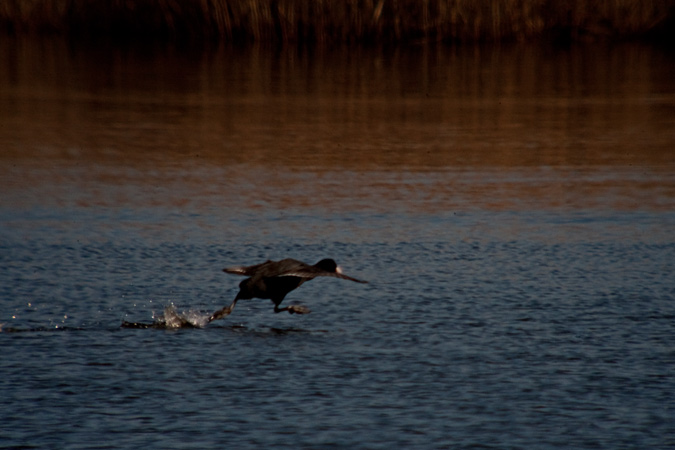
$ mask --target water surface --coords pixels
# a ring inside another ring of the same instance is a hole
[[[672,56],[650,47],[628,45],[551,49],[523,46],[493,48],[425,47],[391,50],[277,50],[254,48],[196,52],[91,48],[59,41],[2,41],[0,75],[0,300],[0,345],[0,446],[28,448],[394,448],[665,448],[675,445],[675,351],[672,344],[675,333],[675,158],[675,76]],[[240,301],[231,316],[202,329],[162,330],[120,329],[122,321],[150,322],[169,305],[192,314],[207,314],[231,302],[240,279],[220,272],[223,267],[286,257],[315,262],[333,256],[350,275],[370,281],[368,286],[325,278],[304,285],[285,300],[310,306],[310,315],[274,314],[270,301]]]

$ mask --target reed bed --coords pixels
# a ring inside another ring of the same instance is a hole
[[[221,41],[300,42],[324,43],[357,42],[387,43],[391,42],[528,40],[544,37],[568,39],[607,38],[627,38],[644,35],[659,29],[671,29],[675,8],[672,0],[572,0],[568,1],[544,0],[228,0],[1,0],[0,5],[0,28],[11,33],[60,33],[79,36],[95,36],[127,38],[213,40]]]

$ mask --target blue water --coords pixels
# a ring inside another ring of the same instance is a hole
[[[470,212],[459,214],[354,214],[349,217],[292,215],[275,221],[273,212],[263,214],[233,236],[227,232],[242,217],[223,222],[222,235],[209,227],[193,227],[190,238],[176,239],[174,222],[195,220],[148,208],[136,213],[168,224],[148,235],[147,223],[132,220],[112,228],[104,211],[81,210],[73,220],[87,223],[71,235],[57,227],[65,218],[29,211],[3,228],[0,243],[0,294],[2,298],[0,446],[21,448],[394,448],[665,448],[675,446],[675,299],[673,213]],[[239,279],[219,272],[223,266],[286,256],[313,261],[328,255],[339,260],[346,273],[369,280],[366,286],[335,279],[320,279],[304,285],[286,299],[311,306],[311,315],[274,314],[267,300],[239,302],[232,315],[203,329],[163,330],[119,328],[122,320],[148,322],[171,303],[179,310],[205,314],[231,302]],[[342,240],[331,236],[307,238],[302,230],[325,226],[348,228],[353,221],[373,230],[397,224],[401,230],[431,229],[430,233],[357,232]]]

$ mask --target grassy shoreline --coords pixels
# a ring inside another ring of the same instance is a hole
[[[525,41],[543,38],[558,41],[613,39],[629,39],[647,37],[672,39],[675,20],[675,6],[671,0],[601,0],[590,2],[578,0],[563,2],[552,0],[244,0],[136,0],[5,0],[0,3],[0,30],[12,34],[38,34],[49,33],[83,37],[101,37],[117,39],[178,40],[207,40],[227,42],[387,43],[402,42],[464,42]]]

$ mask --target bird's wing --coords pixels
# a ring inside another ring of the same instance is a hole
[[[227,273],[232,274],[246,276],[252,276],[256,274],[264,266],[274,262],[268,259],[266,262],[250,266],[236,266],[224,268],[223,271]]]
[[[312,266],[308,266],[294,270],[290,270],[278,275],[279,276],[292,276],[304,278],[312,278],[322,276],[339,278],[348,280],[360,283],[367,283],[367,281],[359,280],[341,273],[325,271],[316,267]]]
[[[258,278],[268,278],[280,276],[293,276],[293,273],[309,269],[321,270],[308,265],[300,261],[289,258],[278,261],[267,260],[266,262],[250,266],[236,266],[223,269],[224,272],[234,274],[248,276]],[[315,274],[309,277],[318,276]],[[303,275],[294,275],[298,277]]]
[[[224,272],[232,274],[254,277],[255,278],[265,278],[291,276],[310,279],[316,277],[323,276],[340,278],[360,283],[368,283],[365,281],[359,280],[337,272],[329,272],[296,260],[288,258],[277,262],[269,260],[260,264],[249,266],[236,266],[223,269]]]

